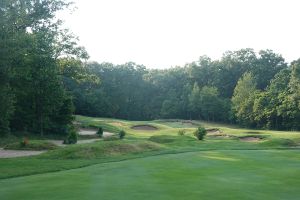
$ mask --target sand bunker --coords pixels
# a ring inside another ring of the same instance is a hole
[[[226,138],[235,138],[235,136],[224,134],[212,134],[214,135],[208,135],[211,137]]]
[[[138,130],[153,131],[158,130],[158,128],[154,126],[148,125],[137,125],[130,128],[133,128],[131,129]]]
[[[93,138],[91,139],[84,139],[78,140],[76,144],[80,144],[93,143],[93,142],[101,140],[100,138]],[[63,144],[63,140],[46,140],[49,142],[61,147],[65,147],[69,145]],[[103,132],[103,138],[105,138],[110,137],[114,135],[114,133],[108,132]],[[95,132],[94,135],[96,134]],[[87,134],[90,135],[92,134]]]
[[[95,135],[97,133],[97,129],[87,128],[80,128],[78,132],[79,135]]]
[[[126,124],[119,122],[110,122],[112,123],[108,123],[114,126],[124,126]]]
[[[78,130],[78,134],[81,135],[85,135],[87,136],[92,135],[96,135],[97,133],[97,129],[89,128],[81,128]],[[103,133],[103,137],[108,137],[114,135],[113,133],[104,131]]]
[[[29,156],[38,155],[45,152],[46,151],[29,151],[25,150],[27,151],[19,150],[8,150],[0,149],[0,158],[11,158],[18,157]]]
[[[100,138],[98,139],[92,139],[78,140],[76,144],[84,144],[91,143],[101,140]]]
[[[248,136],[250,137],[244,137],[238,138],[241,140],[239,141],[250,142],[257,142],[262,140],[263,139],[258,137],[254,137]]]
[[[213,128],[211,129],[206,129],[207,133],[207,135],[218,135],[222,133],[219,129]]]

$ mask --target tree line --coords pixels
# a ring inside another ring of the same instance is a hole
[[[243,49],[236,51],[227,51],[219,60],[213,60],[206,56],[200,57],[198,61],[189,63],[182,67],[175,67],[161,70],[157,69],[148,69],[144,66],[130,62],[120,65],[109,63],[86,62],[89,56],[84,48],[78,45],[76,37],[69,31],[62,27],[62,21],[56,18],[55,14],[60,10],[68,8],[71,4],[63,0],[1,0],[0,6],[0,135],[4,135],[12,131],[15,132],[52,133],[66,134],[72,127],[73,113],[90,116],[119,118],[133,120],[145,120],[165,118],[195,119],[231,123],[237,123],[243,126],[259,128],[294,130],[300,129],[300,59],[288,64],[281,55],[269,50],[262,50],[257,53],[252,49]]]
[[[300,60],[287,64],[282,56],[270,50],[262,50],[257,53],[252,49],[242,49],[237,51],[228,51],[218,60],[213,60],[206,56],[200,57],[198,61],[187,64],[183,67],[176,67],[161,70],[155,69],[147,69],[143,66],[131,62],[120,65],[116,65],[109,63],[101,63],[91,62],[86,65],[87,71],[101,80],[101,85],[80,84],[70,80],[66,85],[73,95],[77,114],[93,116],[121,118],[132,120],[145,120],[163,118],[197,119],[230,123],[237,123],[243,126],[258,128],[295,130],[300,128],[299,72],[300,66]]]
[[[62,28],[62,21],[54,17],[57,12],[70,6],[70,4],[62,0],[1,0],[0,5],[0,116],[0,135],[4,135],[12,131],[21,131],[39,133],[42,135],[47,132],[66,134],[70,128],[73,118],[74,108],[72,96],[66,89],[64,85],[64,79],[69,78],[75,80],[79,80],[84,79],[85,71],[81,63],[89,57],[83,47],[77,46],[77,39],[72,33],[67,30]]]

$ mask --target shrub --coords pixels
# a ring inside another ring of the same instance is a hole
[[[126,133],[124,130],[121,130],[119,133],[119,138],[122,139],[125,137]]]
[[[206,135],[206,129],[204,127],[200,126],[199,126],[197,130],[194,132],[194,136],[199,140],[203,140],[205,135]]]
[[[25,137],[20,143],[21,148],[22,147],[26,147],[29,143],[29,141],[27,137]]]
[[[100,126],[97,132],[97,134],[101,139],[103,136],[103,128],[101,127]]]
[[[180,129],[178,132],[179,137],[180,136],[184,136],[185,134],[185,130],[184,129]]]
[[[68,136],[67,137],[63,142],[63,144],[76,144],[77,142],[78,136],[75,128],[73,126],[69,128]]]

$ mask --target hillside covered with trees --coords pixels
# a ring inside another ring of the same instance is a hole
[[[292,130],[300,128],[300,98],[299,94],[300,68],[300,60],[287,64],[282,56],[270,50],[262,50],[257,53],[252,49],[243,49],[236,51],[227,51],[220,60],[213,60],[206,56],[200,57],[198,61],[190,63],[183,67],[175,67],[163,70],[154,69],[150,70],[141,65],[133,63],[127,63],[123,65],[114,65],[110,63],[88,63],[86,67],[89,73],[101,79],[101,85],[82,84],[71,81],[66,82],[69,91],[72,91],[77,114],[95,116],[120,118],[132,120],[143,120],[163,118],[199,119],[201,120],[237,123],[243,126],[272,129],[285,129]]]
[[[213,60],[206,56],[201,56],[199,60],[185,65],[162,70],[156,69],[148,69],[144,66],[129,62],[122,65],[116,65],[108,63],[87,62],[88,55],[84,48],[77,45],[77,39],[71,32],[63,28],[62,21],[54,17],[57,12],[71,5],[62,0],[2,0],[0,6],[0,130],[1,136],[12,131],[27,131],[41,134],[48,133],[55,133],[66,134],[72,125],[73,114],[103,117],[109,117],[133,120],[143,120],[165,118],[195,119],[231,123],[237,123],[243,126],[272,129],[300,130],[300,59],[288,64],[281,55],[269,50],[262,50],[257,53],[252,49],[244,49],[226,52],[220,60]]]
[[[58,11],[68,7],[70,4],[60,0],[44,0],[40,1],[28,0],[2,0],[0,4],[0,110],[0,136],[13,131],[24,131],[40,133],[42,135],[46,132],[66,134],[73,119],[74,107],[72,101],[72,95],[65,88],[63,81],[66,77],[75,80],[85,79],[84,74],[84,68],[81,67],[81,62],[89,57],[83,47],[78,46],[76,37],[66,29],[62,28],[62,20],[56,19],[55,15]]]

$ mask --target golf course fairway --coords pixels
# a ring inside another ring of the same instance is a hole
[[[169,154],[145,157],[116,162],[109,162],[82,168],[51,173],[47,173],[0,180],[0,188],[1,200],[12,200],[16,199],[29,200],[41,199],[45,200],[64,199],[77,200],[90,199],[107,199],[111,200],[120,199],[124,200],[143,199],[169,200],[182,199],[196,200],[215,199],[270,199],[274,200],[300,199],[300,155],[298,150],[219,150],[217,151],[198,151],[185,153]]]

